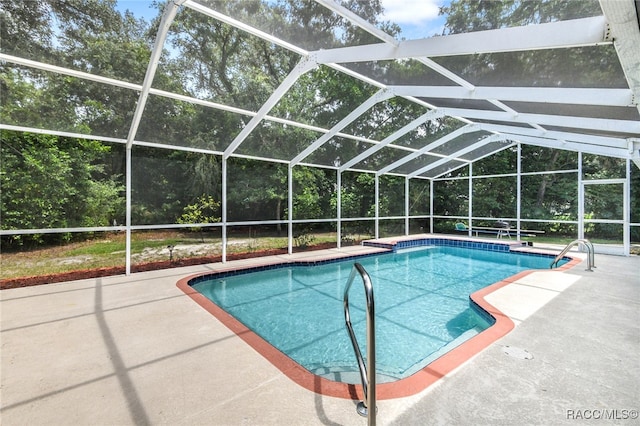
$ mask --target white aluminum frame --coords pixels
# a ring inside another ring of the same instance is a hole
[[[226,261],[227,227],[231,225],[249,225],[255,222],[227,222],[227,160],[233,156],[288,164],[288,216],[286,221],[258,221],[263,224],[286,223],[288,227],[288,252],[292,253],[293,223],[337,222],[337,246],[341,246],[341,222],[356,220],[374,220],[375,236],[379,235],[379,177],[384,174],[405,176],[405,233],[409,234],[409,181],[454,159],[470,166],[468,223],[473,220],[472,201],[473,162],[499,151],[504,147],[470,161],[458,158],[495,140],[512,140],[518,146],[518,190],[517,225],[521,222],[520,200],[521,158],[521,144],[577,151],[581,168],[583,152],[626,159],[625,212],[630,204],[630,174],[631,160],[640,168],[640,120],[624,120],[520,113],[505,105],[502,101],[592,105],[610,107],[636,107],[640,113],[640,33],[632,2],[600,0],[604,16],[414,40],[397,40],[333,0],[315,1],[378,38],[383,43],[323,50],[311,52],[202,5],[192,0],[170,0],[166,4],[142,85],[136,84],[0,53],[0,61],[34,69],[70,76],[139,92],[139,97],[126,139],[81,134],[0,123],[0,129],[96,140],[126,144],[126,273],[131,274],[131,231],[140,229],[183,228],[194,225],[132,225],[131,220],[131,189],[132,149],[133,145],[198,152],[222,157],[222,222],[218,224],[200,224],[196,226],[222,227],[223,261]],[[156,89],[151,87],[170,27],[180,7],[186,7],[300,55],[300,62],[256,112]],[[440,56],[593,46],[611,43],[615,46],[630,89],[606,88],[585,89],[579,88],[477,87],[430,59]],[[251,117],[240,133],[223,152],[136,140],[137,130],[150,94]],[[376,87],[380,90],[330,129],[326,129],[267,115],[300,76],[320,65],[325,65]],[[421,105],[430,107],[418,97],[479,100],[486,100],[502,110],[493,111],[459,108],[440,108],[429,111],[381,141],[373,140],[340,132],[374,105],[397,95]],[[305,220],[293,218],[293,169],[298,164],[336,170],[338,206],[335,219]],[[346,171],[360,171],[352,167],[385,147],[407,151],[404,157],[375,171],[361,171],[375,174],[375,218],[341,218],[341,174]],[[236,150],[263,119],[322,133],[320,137],[292,159],[284,160],[237,154]],[[398,86],[386,85],[344,67],[341,63],[388,60],[411,59],[417,60],[454,82],[458,86]],[[468,124],[420,149],[405,148],[392,143],[426,121],[450,115]],[[372,144],[368,149],[341,165],[329,166],[302,162],[334,136]],[[432,150],[462,134],[479,130],[498,133],[448,155],[435,154]],[[122,226],[26,230],[0,230],[0,235],[123,230]],[[409,173],[401,174],[392,170],[425,154],[440,157],[436,162]],[[598,136],[583,133],[548,131],[543,126],[554,126],[592,131],[639,135],[635,137]],[[527,124],[530,128],[497,124],[473,124],[474,119]],[[629,253],[629,228],[634,225],[628,216],[625,221],[625,253]],[[433,232],[433,179],[430,179],[430,227]],[[585,185],[579,170],[579,187]]]

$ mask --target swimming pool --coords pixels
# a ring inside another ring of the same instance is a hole
[[[469,294],[524,270],[548,268],[550,256],[510,253],[507,244],[453,244],[448,246],[437,240],[406,243],[407,248],[384,254],[357,258],[372,278],[376,301],[377,383],[401,380],[415,374],[435,359],[486,329],[493,323],[494,319],[470,301]],[[273,265],[261,271],[238,271],[207,275],[188,281],[191,287],[223,309],[284,354],[313,374],[330,380],[346,383],[359,383],[356,360],[344,324],[342,300],[344,288],[355,259],[324,262],[313,265]],[[361,286],[354,285],[350,294],[351,317],[358,340],[364,347],[365,337],[364,295]]]

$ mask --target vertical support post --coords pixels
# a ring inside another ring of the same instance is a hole
[[[519,141],[517,144],[517,179],[516,188],[517,186],[516,200],[517,204],[516,209],[516,223],[517,235],[516,240],[519,241],[521,240],[521,197],[522,193],[521,174],[522,170],[521,165],[522,161],[521,148],[521,144]]]
[[[374,220],[375,226],[375,238],[378,239],[379,237],[379,176],[376,174],[374,178],[375,188],[375,192],[374,190],[375,195],[374,199],[375,207],[375,216]]]
[[[293,167],[290,163],[288,166],[288,254],[292,254],[293,250],[293,176],[292,171]]]
[[[409,218],[410,214],[410,210],[409,189],[409,178],[405,176],[405,235],[410,235],[410,222]]]
[[[623,210],[624,214],[623,221],[624,222],[623,229],[623,250],[625,256],[629,256],[631,246],[630,242],[631,236],[630,230],[631,230],[631,182],[631,159],[626,159],[626,178],[623,187],[624,194],[623,197]]]
[[[582,152],[578,152],[578,232],[577,239],[585,239],[584,230],[584,186],[583,181]]]
[[[336,230],[337,248],[340,249],[341,247],[341,239],[342,241],[341,234],[341,172],[339,168],[335,171],[337,172],[336,195],[336,222]]]
[[[429,233],[433,234],[434,230],[434,222],[433,218],[434,212],[434,207],[433,203],[434,195],[434,179],[431,179],[430,182],[430,222]]]
[[[223,156],[222,159],[222,198],[221,202],[222,208],[222,263],[226,263],[227,245],[227,220],[228,222],[227,213],[228,208],[227,195],[227,158]]]
[[[468,196],[468,224],[469,222],[468,229],[468,236],[472,236],[472,230],[471,232],[472,227],[473,207],[473,163],[469,163],[469,173]]]
[[[126,150],[126,176],[125,191],[126,205],[125,207],[126,211],[125,224],[126,228],[125,247],[125,273],[127,276],[131,274],[131,228],[132,188],[132,146],[127,146],[125,152]]]
[[[130,276],[131,270],[131,186],[132,146],[142,117],[162,52],[162,48],[166,40],[171,25],[177,13],[179,8],[185,0],[175,0],[166,3],[160,22],[143,82],[133,116],[126,143],[126,186],[125,190],[126,196],[126,219],[125,274]]]

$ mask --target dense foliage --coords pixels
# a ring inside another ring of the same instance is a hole
[[[134,90],[3,62],[0,66],[0,118],[3,123],[89,135],[86,139],[1,130],[0,203],[2,230],[108,226],[125,222],[125,149],[122,143],[92,141],[90,136],[126,139],[139,93]],[[221,155],[159,148],[164,144],[223,152],[250,119],[250,115],[209,108],[156,93],[150,95],[135,139],[156,144],[132,147],[132,221],[133,225],[214,222],[222,217]],[[143,81],[164,3],[154,4],[156,17],[148,22],[117,10],[115,0],[42,0],[23,2],[0,0],[1,52],[139,85]],[[153,84],[153,88],[256,112],[300,60],[296,54],[184,7],[174,21]],[[278,0],[269,6],[258,0],[236,2],[211,2],[212,7],[270,32],[314,49],[375,42],[372,36],[312,1]],[[302,76],[269,114],[329,129],[376,92],[376,88],[322,65]],[[234,156],[228,160],[227,221],[236,222],[251,220],[285,220],[288,216],[288,172],[287,165]],[[523,22],[525,16],[536,16],[540,23],[577,12],[557,5],[564,2],[454,0],[444,11],[448,16],[445,33],[487,29]],[[515,176],[473,179],[473,206],[468,205],[468,180],[446,180],[435,182],[434,214],[465,216],[469,207],[480,217],[516,217]],[[577,173],[551,173],[522,177],[522,219],[577,219]],[[293,219],[325,219],[337,216],[336,171],[299,165],[293,168]],[[320,136],[319,132],[265,121],[239,147],[236,154],[290,160]],[[423,107],[399,97],[378,104],[344,131],[365,138],[381,140],[426,111]],[[342,174],[341,215],[346,218],[371,218],[375,215],[374,178],[370,173],[349,172]],[[523,147],[523,161],[531,171],[563,171],[577,168],[577,154],[564,151]],[[312,161],[329,166],[339,165],[366,149],[369,143],[335,137],[311,155]],[[384,175],[380,180],[379,216],[385,217],[404,215],[404,178]],[[417,149],[462,125],[450,118],[430,121],[397,143]],[[515,149],[508,149],[473,164],[473,176],[515,173]],[[469,59],[451,58],[445,65],[478,82],[499,76],[470,75],[474,61],[491,62],[494,70],[513,57],[486,54]],[[373,72],[397,82],[414,80],[423,71],[409,62],[376,64]],[[624,177],[619,161],[591,156],[585,159],[585,172],[591,177]],[[380,1],[362,2],[346,1],[346,5],[394,36],[400,29],[380,20],[382,8]],[[429,182],[419,180],[409,186],[411,215],[429,215]],[[71,238],[70,234],[3,236],[4,247],[48,243]],[[593,195],[590,214],[600,217],[614,206],[621,208],[618,195],[606,191]],[[548,62],[519,60],[525,73],[540,73],[540,85],[557,84]],[[360,170],[375,170],[399,153],[383,149],[355,166]],[[344,233],[372,232],[372,222],[347,220]],[[591,8],[593,2],[571,2],[571,8]],[[402,226],[402,221],[389,221],[389,232]],[[636,199],[632,205],[634,217],[640,216]],[[465,168],[447,176],[469,175]],[[638,184],[640,173],[633,173],[634,187]],[[540,8],[534,13],[525,9]]]

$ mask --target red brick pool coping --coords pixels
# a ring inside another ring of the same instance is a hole
[[[394,382],[376,384],[376,395],[378,400],[391,399],[410,396],[422,391],[450,373],[512,330],[516,326],[509,317],[487,302],[484,297],[538,270],[527,270],[472,293],[470,297],[476,304],[495,318],[495,323],[487,329],[466,341],[432,362],[425,367],[409,377]],[[242,339],[294,382],[307,389],[323,395],[356,400],[362,400],[364,396],[362,386],[332,381],[313,374],[273,346],[203,295],[189,286],[189,281],[197,277],[223,271],[198,273],[181,279],[177,283],[177,287]],[[580,259],[572,258],[569,262],[553,271],[569,269],[580,263]],[[296,261],[280,262],[295,265]],[[238,268],[230,267],[225,270],[239,270]],[[242,267],[253,269],[256,265]]]

